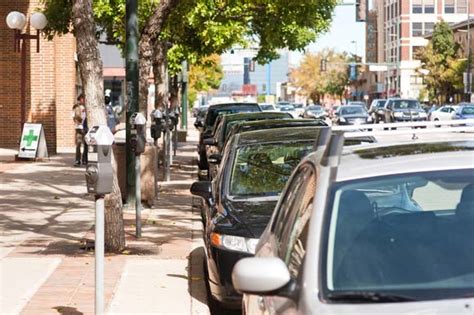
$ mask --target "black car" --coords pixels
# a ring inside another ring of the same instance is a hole
[[[209,158],[213,155],[220,155],[224,146],[226,135],[232,125],[242,121],[256,121],[278,119],[278,120],[285,119],[293,119],[290,114],[282,112],[253,112],[251,113],[246,113],[228,114],[220,115],[217,119],[211,137],[204,139],[204,143],[206,146],[207,161],[213,160]],[[217,167],[213,167],[212,162],[209,165],[209,179],[212,179],[217,171]]]
[[[248,112],[261,112],[261,110],[257,103],[226,103],[222,104],[217,104],[209,106],[206,115],[202,128],[202,132],[200,133],[200,137],[198,146],[198,150],[199,158],[198,165],[201,170],[208,170],[208,165],[206,155],[206,147],[203,142],[204,139],[210,137],[214,128],[214,124],[219,114],[231,113]]]
[[[320,105],[311,105],[306,107],[302,115],[303,118],[307,118],[324,119],[327,117],[327,113],[324,108]]]
[[[385,113],[385,109],[384,109],[386,101],[388,100],[384,99],[374,99],[371,104],[371,105],[369,109],[369,113],[371,116],[374,123],[378,123],[382,121],[384,121]]]
[[[385,113],[384,122],[387,123],[399,122],[408,121],[427,121],[427,113],[423,109],[418,101],[413,99],[388,99],[385,105]]]
[[[207,113],[208,107],[209,106],[202,106],[198,108],[197,108],[195,112],[195,118],[194,126],[200,131],[202,131],[204,126],[204,121]]]
[[[234,290],[231,279],[232,268],[239,259],[253,255],[255,246],[259,238],[270,218],[279,196],[292,171],[304,156],[312,151],[315,143],[323,129],[329,130],[323,127],[293,127],[278,129],[278,137],[275,137],[275,130],[264,130],[240,133],[231,138],[225,149],[219,172],[213,182],[203,181],[194,183],[191,188],[192,193],[203,198],[202,216],[204,225],[204,237],[208,274],[208,280],[212,297],[223,305],[230,308],[241,308],[241,296]]]
[[[341,106],[339,110],[335,113],[334,124],[339,125],[360,125],[370,123],[372,122],[372,119],[365,108],[359,105],[344,105],[346,106]]]

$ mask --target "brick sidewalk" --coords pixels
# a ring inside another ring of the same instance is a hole
[[[8,283],[2,282],[0,313],[43,314],[94,314],[94,252],[81,248],[81,241],[94,238],[93,228],[94,206],[90,196],[86,196],[82,168],[71,168],[72,155],[53,157],[48,163],[30,163],[8,167],[8,163],[0,163],[0,182],[10,183],[0,186],[0,227],[7,238],[1,242],[2,279],[9,279]],[[133,314],[145,313],[164,314],[208,314],[202,263],[203,252],[199,216],[192,207],[192,197],[188,190],[196,173],[194,160],[195,142],[191,141],[180,146],[172,170],[171,183],[160,183],[160,192],[154,208],[142,210],[142,239],[135,239],[135,211],[124,210],[127,248],[121,255],[105,255],[105,306],[110,313]],[[27,199],[29,194],[20,187],[27,187],[35,197]],[[10,295],[2,294],[10,290]]]

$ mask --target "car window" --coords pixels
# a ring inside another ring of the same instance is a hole
[[[391,102],[391,103],[394,109],[419,109],[420,107],[420,105],[418,101],[414,100],[395,100]]]
[[[291,274],[295,279],[298,275],[299,268],[303,260],[306,250],[307,234],[308,222],[311,214],[316,186],[316,177],[313,169],[309,164],[301,169],[301,174],[303,182],[296,193],[296,201],[283,220],[287,223],[282,227],[281,234],[277,237],[280,246],[279,251],[280,257],[284,260],[288,267]]]
[[[369,178],[335,184],[331,189],[329,210],[331,214],[328,226],[328,239],[325,263],[325,272],[327,288],[331,291],[346,292],[370,291],[375,292],[391,292],[417,300],[432,299],[436,297],[459,296],[473,291],[474,259],[474,247],[471,236],[474,230],[474,169],[431,171]],[[381,193],[402,196],[393,199],[393,204],[386,198],[384,207],[376,205]]]
[[[474,113],[474,106],[464,106],[462,110],[462,114],[469,115],[473,115]]]
[[[360,106],[344,106],[343,108],[342,106],[341,113],[343,115],[352,115],[365,114],[366,112],[364,108]]]
[[[255,144],[242,146],[237,149],[236,155],[231,173],[229,194],[232,196],[244,197],[259,196],[275,196],[280,194],[284,186],[287,182],[293,170],[301,160],[301,159],[312,151],[313,145],[311,141],[302,141],[298,142],[286,142],[266,144]]]

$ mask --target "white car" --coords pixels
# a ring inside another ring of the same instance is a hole
[[[319,315],[392,314],[416,315],[425,314],[474,314],[474,166],[474,139],[439,142],[410,142],[394,144],[379,144],[343,150],[344,135],[333,133],[329,144],[306,157],[294,171],[257,246],[256,257],[239,260],[233,271],[233,284],[237,290],[244,293],[243,314],[315,314]]]
[[[451,120],[455,118],[455,113],[458,107],[459,106],[449,105],[445,105],[431,112],[429,115],[431,121],[440,121]]]

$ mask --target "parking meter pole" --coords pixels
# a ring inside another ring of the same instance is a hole
[[[138,155],[137,154],[135,163],[136,183],[135,199],[136,201],[135,205],[136,211],[136,237],[139,238],[141,237],[141,207],[142,209],[141,200],[141,170],[141,166],[140,155]]]
[[[170,181],[170,172],[171,156],[170,152],[171,150],[170,145],[171,147],[171,136],[169,128],[166,129],[165,140],[165,164],[164,171],[165,169],[164,178],[166,182]]]
[[[178,140],[177,135],[177,125],[173,132],[173,156],[176,157],[177,151]]]
[[[104,195],[96,195],[96,202],[95,225],[95,314],[99,315],[104,314],[104,209]]]

